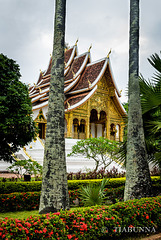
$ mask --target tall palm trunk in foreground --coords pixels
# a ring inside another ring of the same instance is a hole
[[[129,61],[129,89],[128,98],[129,103],[128,120],[127,148],[126,174],[126,180],[124,196],[124,201],[131,199],[138,198],[147,197],[151,195],[151,182],[148,164],[147,161],[147,157],[145,144],[144,137],[143,125],[141,107],[140,97],[139,76],[139,0],[130,0],[130,38]]]
[[[65,150],[64,127],[64,53],[65,31],[65,20],[66,4],[66,0],[56,0],[55,16],[54,33],[54,41],[52,59],[52,65],[50,86],[49,101],[48,106],[47,127],[45,145],[44,161],[43,166],[43,171],[42,188],[40,202],[39,213],[57,212],[61,209],[69,209],[69,201],[67,179],[66,169]]]

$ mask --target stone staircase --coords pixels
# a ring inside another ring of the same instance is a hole
[[[95,167],[95,163],[93,159],[88,159],[84,157],[80,156],[68,157],[67,156],[72,150],[72,146],[76,144],[77,141],[80,141],[77,139],[67,139],[66,137],[65,141],[66,161],[67,167],[67,171],[68,173],[73,172],[78,172],[79,170],[92,169]],[[43,141],[39,138],[38,137],[36,141],[33,141],[15,154],[15,156],[19,159],[27,159],[31,158],[31,159],[36,161],[40,164],[43,165],[44,149],[44,145]],[[1,161],[0,162],[0,172],[4,172],[7,171],[7,167],[8,167],[12,164]]]

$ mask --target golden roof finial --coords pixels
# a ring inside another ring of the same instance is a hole
[[[43,77],[43,73],[41,69],[40,68],[40,73]]]
[[[34,83],[35,88],[36,86],[36,84]]]
[[[88,50],[89,53],[91,48],[92,48],[92,44],[91,44]]]
[[[42,92],[42,90],[39,86],[38,88],[40,93]]]
[[[91,83],[88,78],[89,88],[90,88],[92,84]]]
[[[67,64],[64,60],[65,67]]]
[[[72,69],[73,78],[74,78],[76,74],[75,74],[73,70]]]
[[[50,54],[50,57],[52,57],[52,54]]]
[[[75,43],[75,46],[77,46],[78,40],[78,38]]]
[[[70,108],[70,105],[68,101],[67,102],[68,108]]]
[[[111,48],[107,56],[108,59],[109,57],[109,56],[111,53]]]

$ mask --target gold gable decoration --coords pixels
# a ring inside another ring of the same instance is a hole
[[[47,120],[44,115],[42,109],[40,109],[39,112],[38,116],[36,117],[34,121],[38,123],[47,123]]]
[[[85,139],[85,138],[102,136],[110,139],[122,141],[123,138],[124,120],[126,113],[120,103],[118,98],[119,96],[117,87],[113,78],[111,67],[109,61],[111,50],[108,55],[108,56],[93,63],[91,62],[90,53],[91,45],[88,52],[78,55],[77,45],[78,39],[74,46],[66,49],[65,52],[64,72],[65,84],[65,137],[70,138]],[[33,100],[33,111],[40,110],[35,120],[40,130],[39,137],[45,139],[46,127],[47,120],[43,112],[47,112],[48,101],[50,80],[51,76],[51,67],[52,61],[50,61],[49,66],[46,72],[44,71],[42,75],[41,82],[37,82],[31,90],[30,95]],[[113,131],[116,129],[117,127],[117,131]]]

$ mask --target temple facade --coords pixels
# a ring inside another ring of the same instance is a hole
[[[65,138],[80,139],[85,139],[91,137],[98,137],[102,136],[112,140],[121,141],[123,140],[123,135],[126,113],[119,99],[121,95],[116,85],[113,75],[109,56],[94,62],[91,62],[91,57],[90,50],[80,55],[78,53],[78,48],[76,43],[74,46],[65,50],[64,76],[65,76],[64,88],[65,98],[64,106],[65,110]],[[50,81],[51,73],[52,59],[51,57],[48,68],[45,72],[40,71],[40,75],[36,84],[29,88],[29,94],[31,99],[33,112],[33,117],[39,128],[39,135],[40,139],[45,139],[47,120],[48,104]]]

